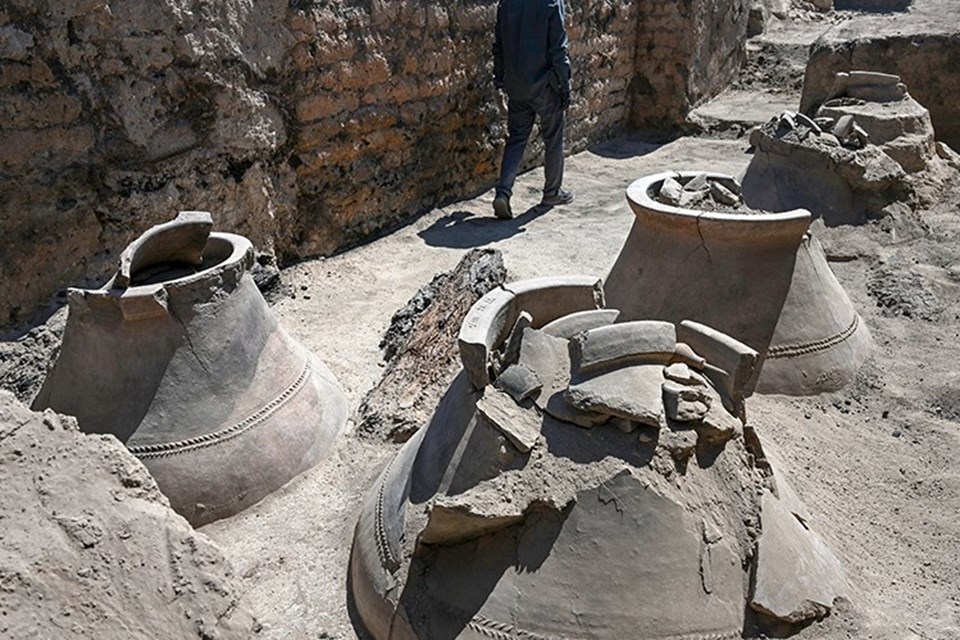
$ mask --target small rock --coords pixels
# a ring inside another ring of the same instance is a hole
[[[840,117],[836,122],[831,133],[841,140],[849,136],[853,129],[854,123],[855,125],[853,116],[848,114]]]
[[[681,207],[686,208],[696,208],[707,196],[709,190],[705,189],[700,191],[684,191],[681,198]]]
[[[701,172],[688,180],[683,186],[683,191],[702,191],[708,189],[709,185],[706,173]]]
[[[835,147],[839,147],[841,146],[840,142],[836,136],[830,133],[823,133],[819,138],[820,141],[828,146]]]
[[[711,405],[697,429],[706,442],[715,445],[721,445],[737,436],[741,432],[742,426],[738,418],[729,413],[726,409],[718,405]]]
[[[678,181],[673,178],[667,178],[662,183],[657,197],[663,202],[675,206],[680,206],[682,200],[683,188]]]
[[[741,202],[739,197],[717,181],[711,181],[710,186],[710,195],[719,203],[730,206],[738,206]]]
[[[667,366],[663,369],[664,378],[689,386],[706,386],[706,381],[701,375],[692,370],[689,366],[684,363],[674,363]]]
[[[696,449],[697,441],[697,435],[695,431],[689,430],[682,430],[678,431],[668,430],[661,430],[659,440],[659,444],[665,448],[675,460],[684,460],[690,457]]]
[[[665,414],[668,419],[684,422],[692,422],[702,420],[710,409],[711,399],[703,387],[687,386],[669,380],[662,383],[662,394]]]

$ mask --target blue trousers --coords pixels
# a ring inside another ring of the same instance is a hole
[[[496,195],[509,198],[519,171],[523,155],[536,118],[540,118],[540,134],[545,144],[545,158],[544,162],[545,178],[543,193],[545,197],[551,197],[557,194],[562,184],[564,159],[563,148],[563,134],[565,113],[560,106],[560,95],[549,87],[533,100],[508,100],[508,138],[504,150],[499,181],[496,190]]]

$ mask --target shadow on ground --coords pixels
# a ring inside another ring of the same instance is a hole
[[[464,249],[482,246],[526,232],[525,225],[538,217],[547,213],[552,207],[544,205],[536,205],[511,219],[500,219],[493,217],[492,207],[489,216],[478,216],[471,212],[463,210],[454,211],[438,219],[428,227],[418,233],[427,245],[432,246]]]

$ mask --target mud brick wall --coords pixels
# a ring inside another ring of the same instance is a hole
[[[427,3],[420,0],[304,5],[290,12],[289,23],[299,41],[291,53],[296,67],[286,86],[294,108],[295,166],[298,182],[298,209],[303,215],[299,236],[288,246],[298,254],[323,253],[357,240],[390,223],[437,204],[476,193],[494,182],[505,130],[493,102],[491,50],[496,2],[488,1]],[[567,151],[581,149],[623,124],[628,100],[626,89],[633,52],[634,26],[632,3],[621,0],[590,0],[570,5],[569,18],[575,96],[567,138]],[[529,158],[540,152],[538,144],[529,150]]]
[[[123,0],[8,0],[0,5],[0,330],[16,326],[70,285],[99,284],[115,267],[120,250],[143,230],[186,209],[211,210],[218,228],[248,235],[268,261],[287,262],[337,251],[432,207],[476,194],[494,184],[506,128],[493,103],[491,50],[496,0]],[[630,123],[679,123],[687,108],[722,85],[713,51],[722,49],[725,72],[737,57],[728,52],[727,23],[733,14],[718,7],[743,0],[663,2],[627,0],[585,0],[567,3],[574,81],[566,150],[575,153]],[[684,42],[686,57],[669,68],[671,80],[645,99],[647,118],[637,109],[638,39]],[[650,5],[684,5],[683,12],[672,14],[660,6],[657,21],[649,15]],[[527,161],[535,161],[541,147],[533,144]],[[714,35],[714,23],[726,31]]]
[[[639,0],[637,4],[638,20],[635,76],[632,83],[632,124],[642,130],[670,131],[680,125],[693,107],[723,90],[736,76],[745,58],[745,42],[749,7],[748,0]]]

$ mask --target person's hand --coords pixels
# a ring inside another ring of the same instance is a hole
[[[569,88],[561,93],[560,100],[560,104],[561,110],[565,111],[569,108],[570,104],[571,94]]]
[[[501,116],[507,115],[508,110],[507,101],[507,97],[505,93],[502,88],[495,88],[495,101],[497,105],[498,110]]]

